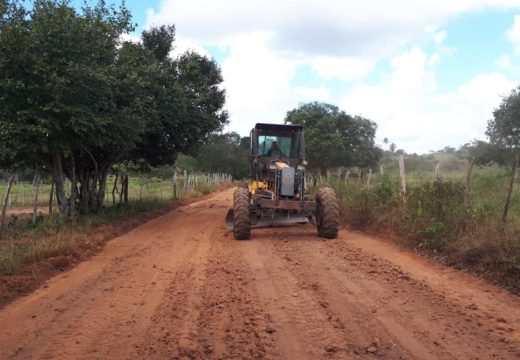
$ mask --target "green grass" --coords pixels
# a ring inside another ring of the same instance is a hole
[[[166,204],[171,204],[171,193],[167,199],[164,192],[161,198],[160,193],[167,185],[171,187],[171,181],[168,185],[162,180],[149,181],[150,191],[138,201],[139,194],[131,196],[128,203],[123,206],[109,204],[98,213],[71,217],[62,217],[55,213],[47,216],[39,216],[36,223],[26,221],[6,228],[4,236],[0,241],[0,275],[11,275],[17,273],[26,265],[40,260],[59,256],[80,259],[84,253],[96,247],[106,239],[102,236],[92,236],[101,225],[115,224],[115,227],[121,221],[158,208],[166,208]],[[200,182],[199,184],[183,192],[181,198],[188,198],[212,192],[219,189],[219,185]],[[135,193],[136,188],[140,189],[140,184],[133,178],[129,183],[129,193]],[[115,235],[112,231],[105,236]]]
[[[465,180],[464,176],[443,176],[441,181],[435,180],[435,173],[412,173],[407,176],[407,191],[405,202],[401,194],[398,176],[394,173],[374,176],[372,186],[367,187],[330,178],[325,185],[333,187],[337,194],[343,221],[350,228],[379,233],[389,236],[417,249],[421,249],[429,253],[441,254],[447,262],[457,267],[467,267],[505,285],[516,292],[520,292],[520,185],[516,183],[511,205],[507,226],[500,222],[510,176],[506,170],[495,168],[476,169],[472,181],[473,190],[469,210],[464,210],[464,196]]]
[[[154,177],[147,178],[133,176],[129,178],[129,200],[172,199],[174,182],[171,178],[165,179]],[[11,190],[10,200],[8,208],[31,208],[33,201],[33,188],[32,183],[24,182],[14,184]],[[177,188],[177,192],[178,198],[190,197],[194,186],[199,191],[203,186],[210,192],[212,184],[210,184],[207,178],[200,176],[198,184],[187,187],[182,178],[178,178],[175,183]],[[51,186],[50,180],[43,183],[39,186],[37,207],[48,209]],[[107,181],[105,196],[105,201],[106,205],[110,205],[113,201],[112,192],[114,184],[114,177],[109,177]],[[0,198],[3,199],[7,189],[7,185],[3,182],[0,186]],[[70,195],[70,183],[66,182],[66,193]],[[53,209],[56,210],[57,206],[56,199],[54,195]],[[115,192],[115,202],[119,202],[119,195]],[[118,189],[122,188],[119,183]]]
[[[4,238],[0,242],[0,274],[15,274],[23,265],[33,262],[55,256],[62,255],[66,256],[70,255],[75,256],[78,249],[85,248],[91,241],[89,237],[94,229],[102,225],[112,223],[166,205],[167,200],[154,200],[132,201],[123,206],[110,206],[95,214],[71,218],[62,217],[56,214],[39,217],[37,223],[27,222],[16,227],[7,228]]]

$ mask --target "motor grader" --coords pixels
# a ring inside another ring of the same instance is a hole
[[[252,228],[306,224],[310,222],[316,225],[319,236],[331,239],[337,237],[339,225],[339,210],[334,190],[326,187],[319,189],[314,200],[307,191],[305,176],[306,159],[303,127],[298,125],[284,125],[259,123],[251,130],[250,143],[251,177],[249,183],[240,185],[235,189],[233,197],[233,209],[229,210],[226,220],[228,227],[232,229],[236,240],[245,240],[250,238]]]

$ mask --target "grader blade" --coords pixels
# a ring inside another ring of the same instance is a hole
[[[253,218],[251,222],[251,229],[257,228],[278,227],[295,225],[302,224],[306,224],[311,221],[305,216],[296,214],[289,217],[285,215],[272,217],[268,215],[257,220],[258,219]],[[233,221],[233,209],[229,209],[226,218],[226,227],[232,231],[234,226]]]

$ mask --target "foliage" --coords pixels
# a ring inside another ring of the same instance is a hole
[[[468,266],[486,276],[490,276],[520,293],[520,209],[517,204],[507,228],[502,227],[501,214],[504,200],[497,196],[497,189],[506,187],[508,176],[507,171],[494,166],[476,170],[473,183],[474,198],[466,212],[464,205],[464,184],[461,173],[459,179],[441,180],[431,180],[416,181],[408,181],[405,202],[400,192],[398,178],[387,174],[383,176],[374,175],[373,186],[367,187],[330,178],[327,184],[335,189],[338,196],[343,221],[351,228],[384,234],[415,248],[442,255],[448,261],[459,266]],[[512,206],[520,199],[518,191],[513,194]],[[409,174],[409,178],[415,178],[416,174]]]
[[[382,150],[376,146],[374,141],[377,125],[373,122],[360,116],[352,116],[347,114],[334,105],[316,102],[311,103],[303,104],[287,113],[285,122],[297,125],[303,125],[305,129],[306,145],[306,154],[310,162],[310,166],[319,169],[322,173],[328,168],[342,166],[351,167],[355,166],[362,167],[376,166],[382,155]]]
[[[203,172],[224,173],[232,175],[234,179],[239,179],[247,177],[250,171],[249,155],[248,150],[244,148],[243,144],[249,139],[241,138],[238,133],[230,132],[232,133],[214,134],[209,138],[207,143],[203,145],[197,153],[194,159],[196,162],[196,169]],[[186,157],[183,162],[190,167],[191,163],[186,164]]]
[[[118,8],[100,1],[94,6],[85,5],[79,11],[67,0],[36,0],[26,9],[22,3],[12,2],[0,9],[0,128],[0,166],[4,168],[33,168],[50,172],[54,180],[61,213],[66,213],[69,203],[71,210],[77,201],[82,212],[96,211],[103,206],[107,174],[115,163],[129,161],[140,167],[172,164],[180,152],[192,150],[204,142],[209,134],[221,128],[227,121],[227,114],[223,109],[226,94],[220,87],[222,80],[220,70],[214,61],[194,53],[185,53],[175,60],[169,57],[175,36],[173,25],[149,29],[142,34],[143,44],[121,42],[121,35],[133,30],[130,14],[123,4]],[[65,197],[64,182],[65,177],[73,182],[71,198]]]
[[[142,214],[152,211],[163,211],[176,204],[164,199],[162,191],[157,191],[160,186],[166,185],[165,190],[171,192],[171,182],[154,181],[143,198],[138,200],[139,185],[135,177],[130,183],[134,200],[130,200],[125,206],[107,206],[97,212],[78,217],[62,217],[55,214],[48,216],[40,216],[35,224],[27,221],[21,221],[7,228],[6,237],[0,240],[0,274],[13,274],[19,271],[24,265],[51,257],[63,255],[81,258],[87,249],[97,249],[101,242],[114,236],[119,230],[117,222],[140,215],[139,219],[144,219]],[[219,186],[202,180],[182,194],[182,198],[188,198],[205,194],[218,190]],[[100,233],[104,236],[91,236],[99,227],[106,224],[110,224],[109,231],[105,230]]]
[[[502,217],[502,221],[505,225],[507,222],[508,215],[520,154],[520,87],[512,91],[509,96],[505,97],[499,107],[493,112],[494,118],[488,122],[487,134],[493,147],[499,150],[498,153],[503,157],[509,158],[511,165],[511,178],[505,203]]]
[[[494,118],[488,122],[487,134],[490,138],[490,142],[504,149],[518,151],[520,150],[520,86],[519,88],[513,89],[509,95],[505,97],[499,107],[493,111]]]

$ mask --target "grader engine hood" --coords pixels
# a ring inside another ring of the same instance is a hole
[[[295,169],[292,167],[286,167],[282,169],[281,170],[281,182],[280,195],[285,196],[294,196],[295,184]]]

